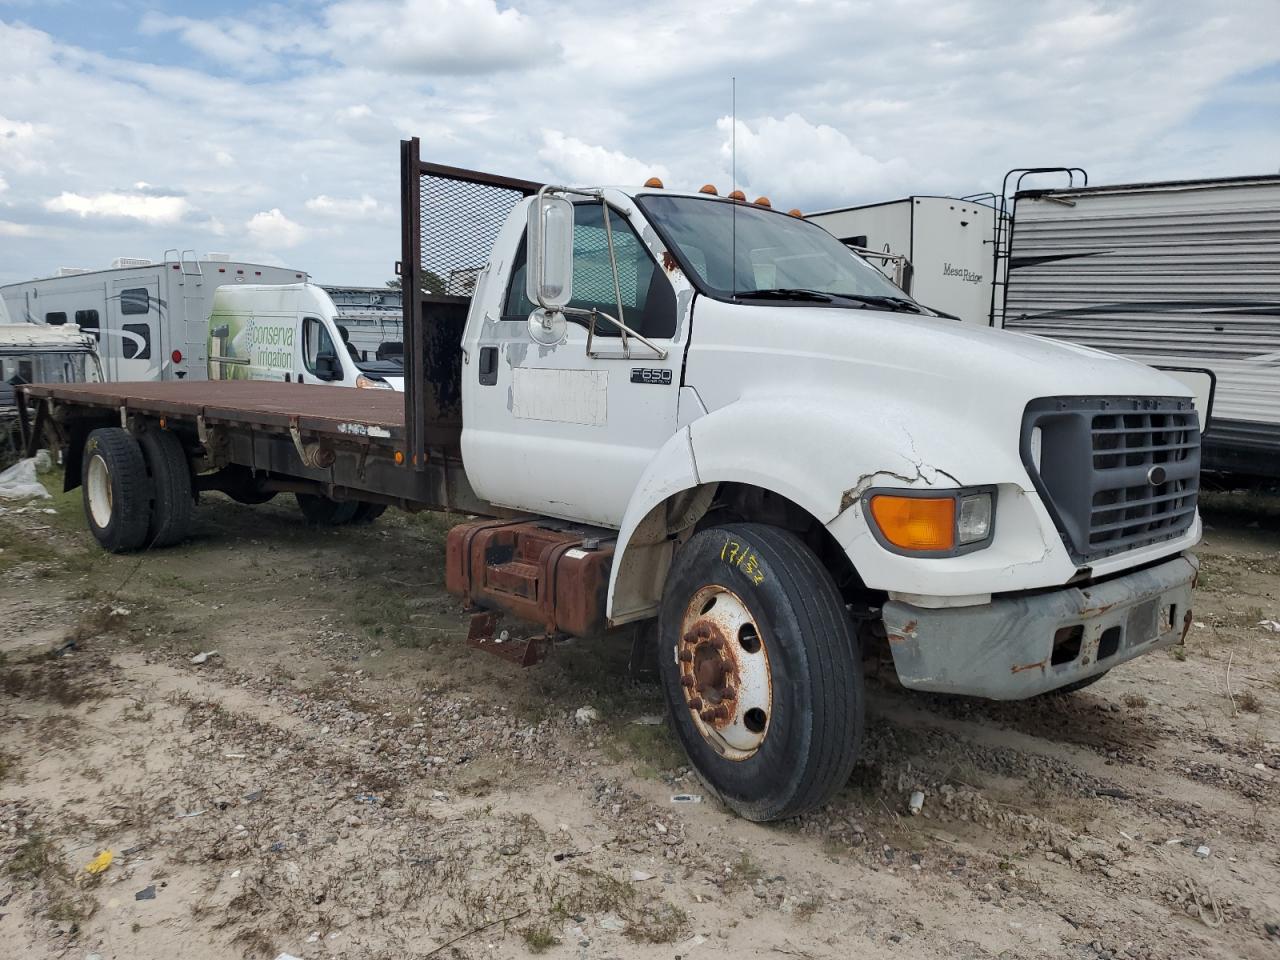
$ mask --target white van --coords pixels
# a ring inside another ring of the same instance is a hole
[[[403,390],[403,365],[397,360],[364,360],[351,344],[333,301],[320,286],[305,282],[288,284],[222,286],[216,291],[209,322],[208,377],[212,380],[271,380],[344,386]]]

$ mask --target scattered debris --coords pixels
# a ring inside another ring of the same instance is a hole
[[[682,793],[671,796],[670,802],[674,804],[684,804],[699,803],[703,802],[703,796],[694,794]]]
[[[638,869],[634,869],[631,874],[631,878],[632,882],[644,882],[653,878],[654,874]]]
[[[593,724],[599,720],[599,712],[593,707],[589,706],[585,706],[578,709],[574,715],[576,722],[583,725]]]
[[[99,875],[106,871],[110,866],[114,858],[114,854],[110,849],[102,851],[92,860],[85,866],[85,871],[91,875]]]
[[[1208,858],[1211,853],[1210,847],[1206,845],[1199,845],[1195,851],[1195,856],[1202,859]]]
[[[135,893],[135,901],[154,900],[156,897],[156,885],[152,884]]]
[[[203,664],[213,657],[219,656],[219,652],[215,650],[208,651],[199,653],[190,658],[190,663],[198,665]]]
[[[910,796],[908,807],[909,812],[913,817],[921,813],[924,804],[925,796],[922,791],[916,790]]]

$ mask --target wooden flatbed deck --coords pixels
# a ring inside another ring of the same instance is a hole
[[[25,384],[21,389],[27,396],[85,406],[160,416],[191,418],[202,417],[205,423],[266,428],[285,431],[294,426],[309,433],[385,440],[389,442],[403,441],[405,433],[405,394],[393,391],[266,381],[173,381],[70,384]]]

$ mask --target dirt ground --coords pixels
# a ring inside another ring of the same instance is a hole
[[[102,554],[83,529],[78,492],[0,515],[0,956],[29,958],[400,957],[686,957],[718,949],[732,956],[1256,958],[1280,956],[1280,634],[1258,623],[1280,618],[1280,500],[1224,492],[1207,498],[1202,584],[1187,645],[1124,666],[1085,692],[1008,705],[908,693],[873,679],[865,753],[847,787],[828,808],[793,822],[763,826],[737,819],[702,795],[663,723],[660,690],[629,682],[624,644],[575,642],[558,647],[548,662],[527,671],[465,646],[466,615],[443,590],[444,519],[385,515],[374,527],[308,530],[290,498],[251,509],[210,494],[200,508],[198,536],[179,548],[120,558]],[[907,815],[909,795],[926,794],[921,815]],[[98,874],[85,869],[105,850],[112,862]]]

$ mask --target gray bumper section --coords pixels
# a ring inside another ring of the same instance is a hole
[[[906,688],[1003,699],[1021,699],[1042,693],[1102,672],[1142,654],[1181,642],[1191,622],[1192,588],[1199,565],[1194,555],[1184,554],[1156,566],[1089,586],[1014,597],[997,597],[986,605],[932,610],[890,600],[883,607],[883,617],[898,676]]]

